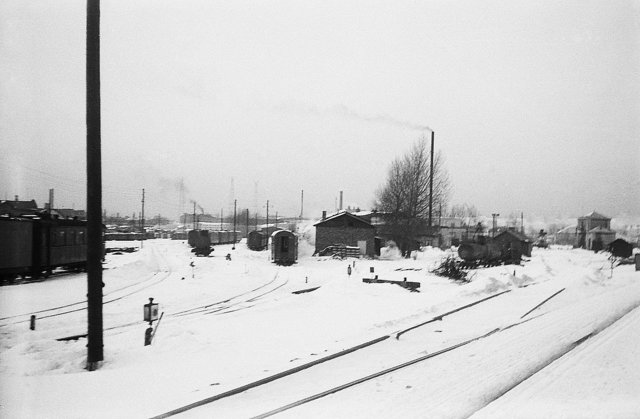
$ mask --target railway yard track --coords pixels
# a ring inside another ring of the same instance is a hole
[[[397,371],[437,357],[529,322],[534,321],[545,314],[528,312],[523,315],[512,314],[510,322],[496,320],[486,322],[485,326],[474,335],[441,337],[444,320],[465,314],[459,322],[471,316],[479,316],[483,304],[500,305],[499,297],[508,294],[509,289],[442,313],[416,325],[379,337],[332,354],[205,398],[153,417],[153,419],[167,418],[175,415],[199,417],[203,415],[209,417],[247,417],[244,411],[240,416],[235,413],[238,403],[246,405],[249,400],[254,408],[249,416],[259,418],[273,416]],[[421,336],[405,344],[399,338],[409,331]],[[540,309],[540,299],[527,301],[534,309]],[[342,371],[339,378],[331,379],[335,370]],[[438,339],[425,338],[437,333]],[[582,343],[590,334],[577,342]],[[323,382],[320,387],[312,383]],[[433,329],[433,324],[438,324],[438,329]],[[455,330],[455,321],[450,327]],[[334,384],[327,387],[328,381]],[[542,303],[549,301],[548,296]],[[269,402],[261,403],[265,398]]]
[[[452,297],[403,299],[413,305],[369,317],[376,304],[360,312],[352,324],[322,323],[323,315],[336,308],[344,309],[364,291],[384,305],[387,298],[402,291],[382,286],[363,287],[352,282],[312,278],[310,291],[323,287],[319,292],[294,297],[308,273],[300,269],[258,268],[213,258],[197,262],[193,279],[193,264],[166,259],[157,254],[144,265],[154,270],[126,285],[121,281],[140,269],[118,271],[119,287],[104,295],[106,322],[105,334],[112,346],[119,345],[141,359],[150,355],[162,361],[152,364],[164,369],[164,360],[172,360],[175,348],[183,352],[174,372],[166,368],[165,377],[175,383],[170,396],[162,398],[140,394],[144,403],[135,415],[155,419],[168,417],[283,418],[312,417],[401,417],[470,417],[495,401],[504,402],[504,394],[530,387],[533,377],[548,376],[556,360],[571,359],[599,335],[640,305],[638,297],[620,287],[604,287],[604,276],[598,266],[557,267],[544,259],[533,275],[496,268],[490,276],[460,290]],[[127,298],[143,292],[173,276],[172,280],[151,295],[163,303],[163,325],[157,345],[144,349],[133,342],[141,337],[144,325],[138,317],[139,300]],[[22,328],[6,326],[24,324],[33,313],[40,321],[86,310],[86,301],[77,301],[22,314],[7,313],[0,321],[1,334],[9,336]],[[46,341],[77,329],[76,317],[54,321],[33,334],[37,347],[14,339],[7,347],[15,355],[48,345]],[[81,354],[83,342],[55,347]],[[582,269],[583,275],[569,282],[563,277],[572,269]],[[611,307],[606,301],[618,301],[615,311],[592,310],[594,306]],[[76,340],[86,335],[78,334],[56,340]],[[191,374],[185,372],[190,365],[203,366]],[[153,389],[162,391],[163,383],[154,383]],[[180,298],[168,298],[174,290],[180,293]],[[345,309],[343,319],[348,320],[350,312]],[[218,315],[230,316],[209,321]]]

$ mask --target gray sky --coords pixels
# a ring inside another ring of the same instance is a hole
[[[472,203],[485,214],[521,212],[551,216],[579,216],[595,209],[610,216],[640,215],[640,1],[298,1],[121,1],[102,1],[101,29],[103,198],[107,212],[129,214],[140,211],[141,188],[146,188],[146,214],[178,215],[181,208],[177,185],[184,178],[187,202],[194,200],[211,214],[230,207],[232,182],[239,207],[260,208],[270,199],[272,212],[299,215],[301,189],[305,190],[305,216],[333,209],[340,190],[344,191],[345,203],[370,208],[377,188],[384,182],[389,163],[432,127],[436,134],[436,149],[443,152],[452,183],[451,203]],[[47,200],[49,187],[56,189],[56,206],[85,208],[85,1],[2,0],[0,10],[0,198],[35,198],[41,206]]]

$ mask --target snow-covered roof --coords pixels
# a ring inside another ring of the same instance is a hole
[[[562,233],[575,233],[577,229],[577,226],[567,226],[556,232],[558,233],[555,234]]]
[[[584,218],[601,219],[610,220],[611,218],[598,213],[595,210],[590,213],[580,218]]]
[[[353,214],[343,210],[329,216],[328,216],[324,219],[314,224],[314,226],[318,226],[319,225],[338,218],[341,217],[346,216],[352,218],[368,225],[372,225],[367,220],[357,216]]]

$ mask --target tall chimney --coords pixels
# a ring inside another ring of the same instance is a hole
[[[322,220],[325,220],[326,218],[326,210],[324,211],[322,211]]]
[[[54,189],[49,189],[49,210],[53,210],[54,206]]]
[[[18,202],[19,200],[19,196],[17,195],[15,195],[15,201]]]
[[[339,209],[340,210],[344,209],[343,208],[343,191],[340,191]]]

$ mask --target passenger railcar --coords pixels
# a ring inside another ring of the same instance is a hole
[[[272,261],[279,265],[289,265],[296,263],[298,255],[298,236],[289,230],[277,230],[271,236],[271,241]]]
[[[37,278],[43,275],[49,276],[55,268],[62,268],[76,270],[86,269],[87,249],[87,221],[51,219],[44,215],[40,217],[29,218],[15,217],[0,217],[0,277],[3,281],[18,276]]]

